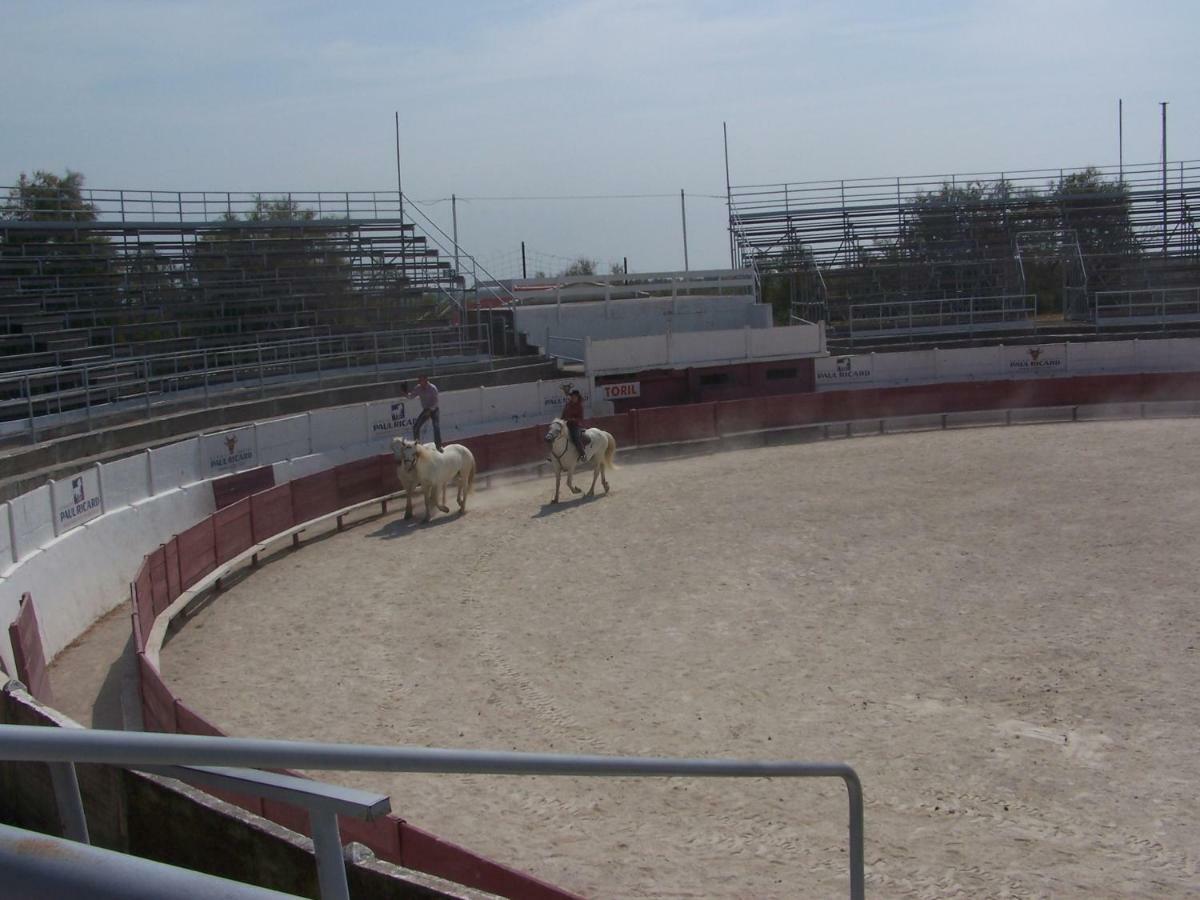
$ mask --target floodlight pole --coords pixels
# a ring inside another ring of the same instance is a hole
[[[1124,182],[1123,171],[1123,100],[1119,98],[1118,105],[1118,127],[1119,149],[1119,178],[1122,184]]]
[[[395,111],[395,140],[398,198],[398,208],[400,223],[401,278],[407,279],[407,257],[405,243],[402,184],[401,175],[400,150],[399,124],[398,111]]]
[[[683,242],[684,268],[685,272],[689,271],[687,235],[685,198],[684,189],[680,189],[681,207],[682,231]]]
[[[727,219],[729,234],[729,238],[730,260],[731,268],[735,268],[734,259],[734,241],[732,217],[731,194],[729,171],[728,143],[727,132],[727,124],[723,121],[724,155],[727,195]]]
[[[1163,256],[1166,257],[1168,252],[1168,225],[1167,196],[1167,100],[1159,103],[1161,107],[1162,133],[1162,198]]]

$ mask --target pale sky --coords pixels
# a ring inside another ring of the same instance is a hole
[[[519,274],[520,240],[526,240],[532,268],[558,268],[580,253],[607,263],[628,257],[631,271],[675,269],[683,266],[679,190],[686,190],[690,267],[727,267],[722,122],[728,122],[731,181],[738,184],[1117,164],[1117,98],[1124,98],[1125,163],[1157,163],[1160,158],[1160,99],[1169,101],[1168,159],[1200,159],[1200,2],[1025,0],[1009,2],[685,2],[678,0],[495,3],[110,0],[0,0],[0,39],[5,61],[0,87],[0,184],[12,184],[22,171],[78,169],[92,188],[286,192],[395,189],[394,110],[400,112],[404,192],[450,232],[450,194],[459,195],[460,244],[502,277]],[[609,199],[483,199],[604,195]]]

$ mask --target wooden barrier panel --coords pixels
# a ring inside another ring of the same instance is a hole
[[[252,536],[255,542],[261,542],[292,527],[295,523],[293,519],[291,484],[286,483],[250,496]]]
[[[311,824],[309,816],[305,809],[281,801],[270,799],[262,799],[262,815],[274,822],[300,834],[311,837]]]
[[[695,440],[717,437],[715,409],[717,403],[702,403],[675,407],[661,407],[635,410],[630,413],[635,418],[639,446]]]
[[[375,456],[338,465],[334,470],[336,475],[338,502],[339,507],[348,506],[381,496],[381,481],[379,465]]]
[[[160,546],[159,549],[148,555],[147,562],[149,571],[153,616],[156,616],[169,606],[170,602],[166,565],[166,555],[165,546]]]
[[[138,652],[138,667],[142,702],[143,724],[146,730],[168,733],[174,733],[178,730],[175,718],[175,699],[163,681],[160,674],[147,659],[144,653]]]
[[[636,444],[636,436],[632,417],[628,412],[615,415],[595,418],[584,421],[588,427],[596,427],[613,435],[619,452],[622,447],[627,447]]]
[[[339,830],[343,844],[354,840],[368,847],[380,858],[397,865],[401,865],[401,850],[399,820],[392,816],[385,816],[369,821],[352,817],[338,816]]]
[[[489,469],[494,470],[535,462],[545,457],[548,453],[544,439],[546,428],[542,426],[531,426],[498,433],[487,436],[486,447]]]
[[[445,878],[458,884],[507,897],[519,897],[523,900],[581,900],[578,896],[528,875],[489,860],[404,822],[399,823],[402,866]]]
[[[469,448],[475,460],[477,473],[487,471],[493,468],[490,461],[489,449],[490,445],[489,436],[484,435],[461,438],[457,443]]]
[[[53,706],[54,701],[52,693],[36,614],[31,594],[25,592],[20,598],[17,616],[9,626],[8,633],[14,657],[16,678],[25,684],[31,695],[44,704]]]
[[[185,591],[216,568],[217,561],[214,517],[210,517],[179,534],[178,543],[180,574],[181,585]]]
[[[337,477],[335,470],[326,470],[290,482],[292,490],[293,522],[298,523],[309,521],[333,512],[339,508]]]
[[[214,524],[217,565],[223,563],[250,548],[254,544],[251,520],[251,507],[249,498],[245,498],[229,506],[216,512],[213,517]]]
[[[168,604],[177,599],[181,592],[180,556],[178,546],[178,538],[175,536],[164,545],[166,574],[168,589]]]
[[[380,488],[381,495],[386,495],[398,492],[402,489],[398,474],[397,463],[393,454],[389,453],[377,456],[379,468]]]
[[[214,479],[211,483],[216,507],[219,510],[255,493],[265,490],[275,485],[273,466],[268,465]]]
[[[139,651],[143,649],[153,623],[154,615],[151,584],[148,558],[145,557],[132,585],[133,601],[138,614],[141,631],[136,637]]]

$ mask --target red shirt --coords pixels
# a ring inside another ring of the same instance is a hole
[[[583,407],[583,403],[581,398],[569,398],[564,405],[561,416],[565,421],[581,424],[584,412]]]

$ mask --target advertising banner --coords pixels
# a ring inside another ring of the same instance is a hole
[[[559,381],[539,381],[542,415],[547,422],[559,416],[567,399],[562,389],[565,385],[568,390],[579,390],[583,398],[585,410],[590,412],[591,394],[588,379],[583,377],[573,378],[567,377]]]
[[[598,386],[602,392],[603,399],[611,401],[616,400],[636,398],[641,396],[639,380],[631,382],[627,382],[606,384]]]
[[[53,497],[56,534],[60,534],[100,515],[102,511],[98,470],[93,468],[84,471],[70,478],[59,480],[54,483]]]
[[[400,399],[371,403],[368,408],[368,421],[369,435],[371,440],[401,436],[411,438],[413,425],[421,410],[421,405],[419,399],[414,398],[410,400]]]
[[[1003,348],[1002,363],[1005,377],[1030,377],[1067,374],[1067,359],[1066,344],[1051,344],[1035,346]]]
[[[815,369],[816,383],[818,387],[828,387],[870,383],[873,377],[871,356],[842,356],[815,359]]]
[[[202,467],[209,473],[226,472],[257,465],[257,455],[253,425],[229,431],[204,436],[202,446]]]

